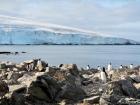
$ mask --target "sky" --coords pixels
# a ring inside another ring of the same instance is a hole
[[[96,32],[102,33],[102,35],[107,36],[119,37],[131,39],[135,40],[140,41],[140,0],[0,0],[0,14],[4,15],[20,17],[30,19],[32,19],[36,21],[40,21],[45,22],[61,25],[89,30]]]

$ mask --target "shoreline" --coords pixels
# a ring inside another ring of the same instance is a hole
[[[51,46],[52,45],[56,46],[54,45],[59,46],[130,46],[128,45],[132,46],[130,45],[134,46],[137,45],[135,46],[139,45],[140,45],[140,44],[0,44],[0,46],[6,46],[4,45],[10,46],[14,46],[15,45],[20,46],[24,45],[22,46],[27,45],[31,46],[31,45],[35,46],[38,45],[36,46],[41,45],[45,45],[43,46],[47,45],[49,46],[50,45]]]

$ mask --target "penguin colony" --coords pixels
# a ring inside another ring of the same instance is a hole
[[[102,67],[99,66],[97,67],[97,70],[101,71],[100,72],[100,78],[102,82],[102,83],[106,83],[107,81],[108,76],[111,76],[110,72],[111,74],[113,71],[111,62],[110,62],[107,67],[107,68],[107,72],[105,67],[100,68]],[[131,69],[133,69],[133,67],[134,69],[133,64],[130,64],[128,68]],[[120,70],[124,68],[126,66],[120,65],[119,70],[120,68]],[[90,66],[88,64],[86,68],[88,69],[86,70],[90,70]]]

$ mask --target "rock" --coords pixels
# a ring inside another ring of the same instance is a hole
[[[137,90],[131,81],[127,80],[121,80],[117,81],[113,81],[107,84],[106,91],[105,89],[105,94],[112,95],[112,94],[116,94],[122,96],[137,97],[138,93],[137,95]]]
[[[19,69],[17,70],[24,71],[26,70],[26,64],[24,63],[19,63],[21,64],[16,64],[15,67]]]
[[[78,74],[79,76],[79,72],[76,64],[63,64],[61,68],[62,71],[66,71],[72,74],[73,75],[77,76]]]
[[[120,105],[122,104],[118,104],[118,102],[122,97],[117,95],[107,95],[103,94],[100,98],[99,105]],[[125,97],[123,97],[123,98],[124,98]]]
[[[27,105],[25,104],[26,102],[26,94],[25,96],[26,91],[26,87],[21,87],[13,91],[11,98],[11,101],[12,105]]]
[[[16,72],[20,70],[19,69],[14,67],[13,70],[14,71]]]
[[[118,101],[118,105],[140,105],[140,99],[128,98],[122,98]]]
[[[84,77],[82,78],[89,79],[90,77],[90,75],[86,74],[81,75]]]
[[[116,95],[111,95],[113,96],[107,95],[106,96],[102,96],[100,99],[99,103],[101,104],[99,105],[140,105],[140,99],[137,99],[128,97],[124,97]]]
[[[18,81],[17,80],[24,75],[22,74],[24,73],[10,71],[10,72],[7,73],[7,82],[9,85],[18,84]]]
[[[86,96],[86,92],[85,94],[84,90],[77,86],[70,85],[66,85],[61,88],[63,89],[62,92],[61,98],[64,99],[76,101],[84,99]]]
[[[126,70],[126,74],[127,76],[134,75],[139,75],[139,71],[137,70]]]
[[[94,97],[87,98],[83,100],[85,102],[83,103],[94,104],[98,104],[100,99],[100,96],[92,96]]]
[[[138,95],[139,98],[140,96],[140,83],[134,83],[133,85],[135,86],[138,92],[139,97]]]
[[[7,83],[4,81],[0,80],[0,97],[2,97],[7,93],[9,92],[9,88]]]
[[[10,71],[12,72],[8,72],[8,74],[7,79],[10,80],[11,79],[16,80],[23,76],[23,74],[18,72],[16,72]]]
[[[16,67],[14,63],[7,61],[6,63],[6,67],[9,68],[11,68]]]
[[[60,72],[60,69],[55,67],[46,67],[46,71],[49,75],[53,76],[56,72],[58,69]]]
[[[130,76],[136,83],[140,83],[140,76],[138,75],[132,75]]]
[[[118,103],[120,99],[127,97],[131,97],[136,98],[138,97],[138,92],[136,88],[133,84],[132,81],[126,79],[122,79],[124,80],[113,81],[109,83],[107,83],[105,89],[104,87],[104,91],[101,97],[100,101],[100,105],[121,105],[116,103]]]
[[[37,80],[31,83],[30,87],[29,88],[29,94],[34,97],[38,99],[43,100],[49,102],[55,102],[56,100],[56,98],[58,94],[61,90],[61,88],[59,84],[58,84],[56,80],[55,80],[51,77],[47,75],[43,75],[38,77],[37,76]]]
[[[32,81],[36,81],[37,76],[44,74],[41,72],[37,72],[36,74],[32,73],[34,74],[30,73],[27,73],[22,76],[22,77],[17,80],[19,83],[28,87],[29,87],[32,82]],[[40,75],[40,73],[41,73],[41,74]]]
[[[6,69],[6,64],[5,63],[1,63],[0,65],[0,69]]]
[[[90,80],[84,80],[86,81],[82,81],[82,85],[87,86],[88,84],[92,84],[94,83]]]
[[[9,86],[9,92],[16,93],[21,93],[22,91],[21,92],[22,89],[26,90],[27,87],[23,85],[19,84],[21,85],[13,85]],[[25,94],[25,91],[24,92]]]
[[[137,90],[131,81],[125,80],[121,80],[120,82],[124,95],[131,97],[137,98],[138,94]]]

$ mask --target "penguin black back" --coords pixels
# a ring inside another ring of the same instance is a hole
[[[105,70],[105,68],[104,66],[102,71],[105,73],[106,76],[108,76],[108,75]]]

